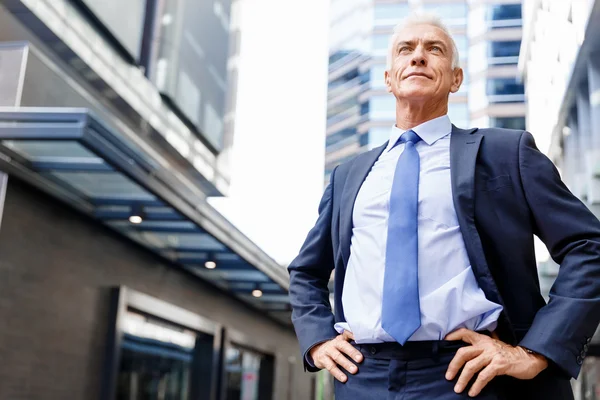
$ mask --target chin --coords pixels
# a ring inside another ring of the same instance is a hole
[[[423,99],[432,98],[434,93],[432,91],[425,88],[405,88],[399,91],[397,97],[404,98],[419,99]]]

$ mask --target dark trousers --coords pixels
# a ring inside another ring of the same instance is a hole
[[[446,380],[445,375],[448,365],[459,348],[467,345],[462,342],[436,341],[428,342],[409,342],[404,346],[394,343],[388,343],[369,345],[354,345],[364,355],[364,361],[358,365],[359,371],[355,376],[347,373],[348,379],[347,383],[335,382],[335,392],[336,400],[360,400],[364,399],[385,400],[422,400],[433,399],[440,400],[463,399],[472,398],[467,395],[470,386],[460,394],[456,394],[453,389],[457,378],[452,381]],[[491,381],[476,399],[485,400],[498,400],[505,399],[501,392],[497,382]]]

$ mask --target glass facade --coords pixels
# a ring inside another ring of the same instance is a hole
[[[216,153],[224,149],[224,124],[227,90],[229,85],[227,64],[230,52],[230,34],[231,0],[221,0],[193,2],[182,0],[133,0],[125,2],[117,0],[75,0],[76,4],[83,10],[91,21],[107,34],[116,49],[127,55],[128,61],[139,65],[161,94],[165,102],[183,123]]]

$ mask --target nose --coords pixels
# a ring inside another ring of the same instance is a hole
[[[414,51],[411,61],[411,66],[427,66],[427,59],[425,56],[425,54],[420,46]]]

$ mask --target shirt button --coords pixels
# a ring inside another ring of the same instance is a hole
[[[369,349],[371,355],[375,355],[377,352],[376,348],[374,347],[370,347],[370,351]]]

